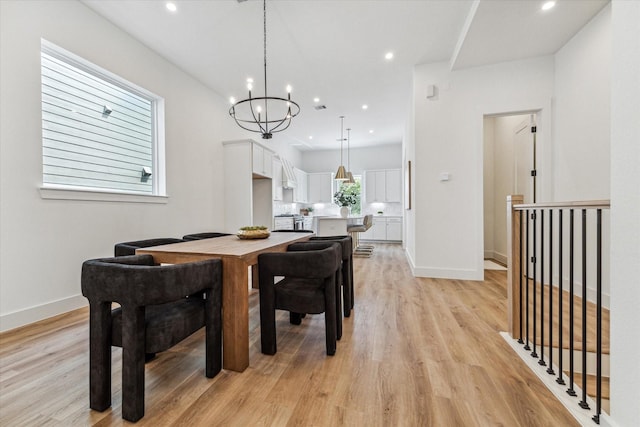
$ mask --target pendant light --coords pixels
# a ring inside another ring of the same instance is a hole
[[[350,128],[347,128],[347,160],[348,158],[347,165],[347,179],[344,183],[351,184],[355,184],[355,181],[352,173],[350,169]]]
[[[348,179],[347,175],[346,170],[343,164],[343,141],[344,143],[343,133],[344,127],[343,129],[344,116],[340,116],[341,122],[341,134],[340,143],[341,141],[340,150],[340,166],[339,166],[334,179],[338,181],[345,181]]]

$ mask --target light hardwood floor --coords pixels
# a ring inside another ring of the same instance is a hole
[[[344,334],[333,357],[325,356],[323,315],[306,316],[301,326],[290,325],[285,312],[277,317],[278,351],[274,357],[260,354],[258,295],[252,294],[250,318],[250,366],[243,374],[224,370],[214,379],[205,378],[202,330],[146,365],[146,414],[138,425],[267,426],[570,426],[578,425],[497,333],[506,329],[506,271],[486,271],[485,282],[413,278],[400,245],[378,244],[371,258],[355,258],[356,306],[352,316],[344,321]],[[128,424],[121,419],[121,349],[113,349],[112,408],[102,413],[88,409],[88,313],[85,309],[0,335],[0,426],[112,425]]]

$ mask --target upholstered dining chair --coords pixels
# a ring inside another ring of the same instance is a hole
[[[115,244],[114,249],[114,256],[120,256],[135,255],[136,249],[141,248],[164,245],[168,244],[184,242],[184,240],[175,238],[153,238],[150,239],[134,241],[119,243]]]
[[[336,340],[341,338],[342,329],[341,325],[340,286],[341,275],[340,270],[342,262],[341,245],[333,242],[305,242],[289,245],[287,252],[262,254],[258,256],[261,336],[262,353],[272,355],[277,352],[275,310],[277,309],[290,311],[290,323],[299,324],[301,314],[325,314],[326,355],[334,355],[336,350]],[[274,277],[285,277],[276,283]]]
[[[184,235],[182,239],[186,241],[200,240],[205,239],[221,237],[230,235],[229,233],[215,232],[203,232],[201,233],[197,233]]]
[[[222,292],[222,271],[221,260],[215,259],[183,264],[156,266],[151,255],[137,255],[88,260],[83,263],[81,279],[82,294],[89,300],[90,312],[90,406],[93,410],[103,411],[111,405],[111,346],[122,346],[122,418],[134,422],[144,417],[145,385],[145,353],[154,353],[166,350],[205,326],[205,375],[211,379],[221,370],[222,362],[221,306]],[[196,292],[204,292],[204,298],[184,298]],[[120,306],[112,311],[112,302],[119,302]]]
[[[316,236],[311,237],[308,241],[326,241],[335,242],[341,244],[342,256],[342,276],[343,304],[344,316],[349,318],[354,305],[354,289],[353,266],[353,245],[351,236],[345,235],[339,236],[324,236],[320,237]]]

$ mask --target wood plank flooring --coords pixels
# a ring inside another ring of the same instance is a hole
[[[159,426],[551,426],[579,425],[497,334],[506,328],[506,271],[487,271],[485,282],[413,278],[400,245],[377,244],[372,257],[355,259],[356,307],[351,317],[344,320],[344,333],[334,357],[325,356],[323,315],[306,316],[301,326],[290,325],[284,311],[277,316],[278,351],[275,356],[261,355],[257,292],[250,296],[250,366],[243,374],[223,370],[214,380],[204,377],[203,330],[146,364],[146,416],[137,424]],[[0,335],[0,426],[106,426],[128,424],[121,419],[121,349],[113,349],[112,407],[103,413],[88,409],[88,312],[84,309]]]

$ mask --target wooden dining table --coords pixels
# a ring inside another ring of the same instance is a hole
[[[149,254],[153,256],[156,263],[177,264],[215,258],[222,259],[223,275],[222,305],[223,313],[223,368],[240,372],[244,371],[249,365],[249,268],[251,268],[253,287],[257,288],[258,278],[257,260],[259,254],[273,252],[284,252],[289,244],[307,240],[314,234],[291,232],[273,232],[268,238],[262,239],[242,240],[233,235],[137,249],[135,254]]]

